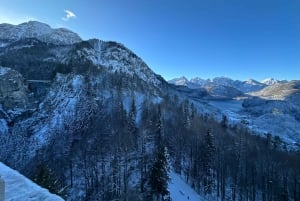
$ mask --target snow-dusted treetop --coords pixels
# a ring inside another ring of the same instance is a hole
[[[34,21],[31,21],[17,25],[13,25],[5,23],[4,24],[0,24],[0,40],[4,40],[13,42],[21,39],[30,38],[36,38],[44,42],[51,43],[58,45],[64,45],[76,43],[82,41],[82,39],[75,33],[67,29],[63,28],[54,29],[52,28],[48,25],[40,22]]]

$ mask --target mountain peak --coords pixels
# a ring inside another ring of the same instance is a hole
[[[41,41],[43,42],[50,43],[58,45],[64,45],[76,43],[82,41],[80,37],[75,33],[67,29],[63,28],[54,29],[52,28],[48,25],[44,23],[36,21],[27,21],[29,22],[25,22],[18,25],[14,25],[5,23],[4,24],[0,24],[0,40],[4,41],[13,42],[23,39],[30,38],[36,38]]]
[[[265,83],[262,83],[254,79],[249,79],[245,81],[244,82],[251,85],[262,85]]]
[[[281,82],[282,81],[272,78],[267,78],[261,81],[261,83],[263,83],[267,85],[273,85]]]
[[[29,22],[24,22],[18,25],[23,26],[29,26],[42,27],[43,26],[48,28],[51,29],[51,27],[47,24],[42,22],[36,21],[27,21]]]
[[[178,78],[175,78],[169,81],[169,83],[171,83],[177,85],[186,86],[189,82],[189,80],[184,76],[182,76]]]
[[[193,89],[197,88],[216,87],[216,86],[229,87],[236,88],[236,89],[245,93],[251,92],[253,91],[257,91],[265,87],[266,85],[259,82],[253,79],[250,79],[246,81],[234,80],[228,77],[223,76],[217,77],[210,79],[204,79],[197,77],[194,78],[189,81],[183,75],[182,77],[173,79],[169,81],[169,83],[177,85],[186,86]]]

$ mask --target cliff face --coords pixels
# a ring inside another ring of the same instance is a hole
[[[28,88],[26,84],[24,83],[24,79],[22,75],[16,71],[9,68],[1,67],[0,68],[0,102],[5,110],[17,108],[26,108],[26,107],[28,103]]]

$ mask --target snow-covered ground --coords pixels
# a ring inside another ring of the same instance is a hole
[[[170,175],[171,180],[169,184],[169,189],[172,200],[173,201],[204,201],[205,199],[195,192],[179,175],[172,171],[171,170],[169,177]]]
[[[230,100],[226,101],[209,101],[209,104],[217,108],[223,112],[228,118],[230,124],[234,124],[239,123],[244,119],[245,120],[250,118],[244,113],[243,112],[242,101],[236,100]]]
[[[217,108],[224,114],[228,117],[229,124],[233,125],[238,124],[242,122],[246,123],[249,129],[257,134],[264,135],[267,133],[269,133],[275,136],[279,136],[282,141],[286,143],[289,149],[299,149],[300,140],[299,133],[300,125],[292,112],[293,107],[288,104],[281,102],[272,102],[268,104],[249,107],[245,109],[242,105],[243,101],[237,100],[231,100],[227,101],[209,101],[209,104]]]
[[[63,199],[56,195],[49,193],[49,191],[39,186],[16,171],[11,169],[2,163],[0,161],[0,175],[3,180],[4,178],[5,184],[5,201],[63,201]]]

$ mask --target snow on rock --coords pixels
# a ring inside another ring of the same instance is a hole
[[[7,46],[7,43],[1,42],[0,40],[0,48]]]
[[[47,143],[51,136],[51,131],[56,129],[60,130],[64,129],[65,124],[68,123],[71,125],[75,119],[77,110],[76,108],[80,102],[85,103],[83,99],[83,86],[84,84],[83,77],[79,75],[71,75],[67,76],[62,74],[57,74],[55,81],[47,96],[44,101],[40,106],[40,108],[47,107],[53,107],[48,111],[44,111],[44,114],[38,114],[47,117],[48,121],[35,123],[33,127],[35,132],[35,136],[34,141],[38,142],[40,146]]]
[[[170,180],[169,186],[169,190],[172,201],[204,201],[205,199],[195,192],[179,175],[172,171],[170,173],[171,182]]]
[[[251,93],[251,95],[261,97],[259,98],[278,100],[284,100],[288,97],[289,97],[296,95],[297,97],[300,93],[300,81],[298,80],[294,80],[292,81],[283,83],[279,83],[272,85],[269,86],[257,92],[253,93]]]
[[[57,29],[53,29],[48,25],[40,22],[34,21],[31,21],[17,25],[5,24],[0,24],[0,39],[7,41],[13,42],[21,39],[30,38],[36,38],[41,41],[49,43],[51,43],[59,45],[66,45],[76,43],[82,41],[80,37],[77,34],[66,29],[61,28]]]
[[[1,67],[0,65],[0,76],[7,74],[9,71],[10,70],[12,69],[10,69],[5,67]]]
[[[267,86],[264,84],[252,79],[250,79],[246,81],[234,80],[230,78],[224,77],[216,77],[212,79],[207,79],[207,80],[199,78],[199,77],[194,78],[189,81],[184,77],[180,77],[182,78],[176,78],[172,80],[169,81],[169,83],[177,85],[186,86],[192,89],[200,88],[217,87],[223,86],[227,87],[231,87],[243,92],[246,93],[260,90]]]
[[[279,83],[285,83],[288,81],[284,80],[279,80],[272,78],[267,78],[263,80],[262,79],[261,83],[265,84],[269,86],[269,85],[273,85]]]
[[[30,201],[63,201],[63,199],[55,194],[51,194],[48,190],[41,187],[36,184],[16,171],[11,169],[2,163],[0,161],[0,175],[3,180],[4,178],[5,184],[5,201],[25,201],[23,200]]]
[[[7,123],[4,119],[0,119],[0,134],[2,134],[7,133],[8,129]]]
[[[106,42],[94,39],[89,41],[93,48],[91,49],[85,48],[81,48],[83,49],[77,51],[78,58],[84,57],[89,59],[94,65],[98,66],[102,66],[106,67],[112,71],[110,72],[120,72],[125,73],[131,76],[136,76],[148,83],[152,84],[156,86],[160,85],[162,82],[162,78],[154,73],[147,65],[142,59],[137,56],[130,50],[123,45],[119,43],[110,41]]]
[[[179,78],[175,78],[171,80],[169,80],[169,83],[182,86],[187,86],[189,84],[189,80],[185,77],[183,76]]]

